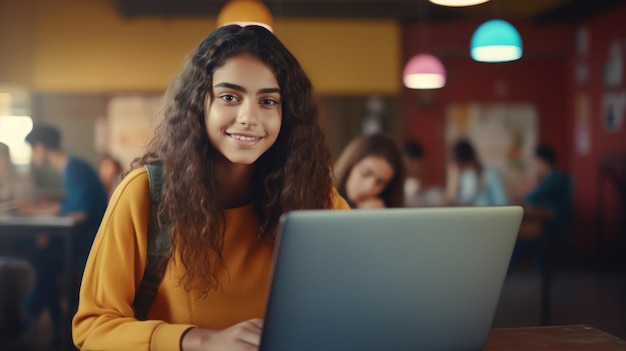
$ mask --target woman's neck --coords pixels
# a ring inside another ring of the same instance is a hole
[[[245,165],[235,164],[222,157],[218,157],[216,172],[220,188],[221,198],[221,202],[224,208],[233,208],[240,207],[249,203],[252,201],[252,178],[254,169],[254,165]]]

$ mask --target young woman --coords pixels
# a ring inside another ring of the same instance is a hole
[[[404,192],[405,168],[402,153],[393,139],[385,134],[375,134],[355,138],[345,148],[335,164],[335,185],[342,195],[348,202],[352,208],[369,208],[402,207],[404,203]]]
[[[108,195],[111,196],[113,191],[119,183],[121,176],[123,172],[123,168],[121,162],[112,156],[108,154],[104,154],[102,157],[98,166],[98,176],[104,187]]]
[[[507,192],[503,181],[498,171],[494,168],[482,164],[479,159],[472,144],[468,140],[462,139],[456,142],[452,148],[452,162],[448,165],[448,169],[446,189],[446,203],[450,205],[469,206],[499,206],[509,204]]]
[[[96,239],[83,277],[78,311],[73,320],[74,343],[82,350],[256,350],[259,343],[274,247],[273,242],[280,216],[290,210],[349,208],[332,186],[330,157],[318,121],[310,81],[295,58],[272,33],[259,26],[225,26],[213,31],[192,54],[166,94],[166,108],[145,155],[134,162],[134,168],[116,188]],[[160,223],[166,223],[173,249],[146,321],[135,320],[132,304],[146,264],[146,235],[151,205],[148,176],[142,165],[155,161],[162,162],[162,195],[158,215]]]

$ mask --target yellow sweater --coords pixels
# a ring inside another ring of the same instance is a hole
[[[179,279],[184,273],[184,269],[176,257],[166,271],[146,321],[137,321],[134,317],[132,303],[143,274],[146,262],[147,248],[146,237],[150,207],[149,181],[145,169],[139,169],[129,174],[117,188],[111,200],[93,245],[85,270],[81,287],[78,311],[73,320],[73,336],[75,344],[82,350],[179,350],[181,338],[185,331],[195,326],[212,329],[222,329],[251,318],[262,318],[269,286],[274,245],[258,242],[258,220],[250,205],[226,211],[227,227],[225,234],[223,252],[225,267],[218,275],[221,288],[205,297],[199,297],[195,291],[188,292],[179,285]],[[334,208],[349,209],[346,201],[334,191],[331,195]]]

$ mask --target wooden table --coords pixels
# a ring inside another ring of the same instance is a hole
[[[622,351],[626,350],[626,341],[617,337],[590,326],[582,325],[574,325],[572,326],[563,326],[541,327],[525,328],[493,329],[490,333],[486,346],[483,351],[532,351],[536,350],[547,351]]]
[[[71,338],[71,320],[74,312],[77,306],[77,297],[75,293],[77,290],[77,284],[75,274],[75,263],[73,259],[74,245],[74,238],[80,226],[80,222],[71,217],[49,216],[36,217],[22,216],[16,216],[2,211],[0,214],[0,242],[5,239],[13,238],[35,241],[37,236],[43,233],[51,237],[59,237],[63,240],[65,247],[65,267],[64,282],[65,286],[64,293],[67,300],[67,312],[64,316],[64,326],[61,326],[65,339],[64,344],[66,349],[70,350],[74,349]]]

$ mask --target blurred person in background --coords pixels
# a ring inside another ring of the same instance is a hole
[[[422,193],[424,189],[424,151],[421,145],[417,142],[410,140],[405,142],[403,150],[407,175],[404,184],[404,198],[406,207],[417,207],[422,205]]]
[[[31,260],[36,273],[35,287],[29,292],[24,302],[25,317],[24,328],[31,328],[44,309],[48,310],[53,326],[59,326],[61,322],[60,292],[58,290],[58,280],[64,269],[64,257],[71,254],[79,272],[71,272],[71,274],[80,274],[83,268],[96,232],[106,209],[108,198],[103,186],[94,168],[85,161],[70,155],[61,148],[61,134],[55,127],[44,125],[34,126],[24,140],[32,147],[31,165],[35,168],[49,166],[62,175],[65,198],[62,202],[31,203],[19,206],[17,210],[18,214],[34,216],[48,215],[72,216],[80,222],[79,232],[74,241],[74,253],[65,253],[64,244],[61,238],[49,238],[44,234],[38,238]],[[54,342],[61,342],[57,330]]]
[[[468,140],[462,139],[456,142],[452,148],[452,160],[448,166],[447,182],[446,187],[446,202],[448,205],[469,206],[496,206],[509,204],[509,199],[501,176],[497,170],[491,167],[485,165],[480,161],[472,144]]]
[[[101,158],[98,169],[98,174],[99,178],[103,185],[107,194],[110,197],[121,179],[123,168],[120,161],[108,154],[106,154]]]
[[[345,148],[334,165],[335,185],[340,193],[348,202],[352,208],[371,208],[404,207],[404,191],[405,169],[402,153],[396,143],[390,136],[383,134],[373,134],[354,138]]]
[[[572,245],[571,238],[567,235],[572,226],[573,218],[573,211],[572,184],[569,176],[556,167],[556,156],[554,150],[546,145],[540,145],[535,148],[533,163],[537,184],[533,189],[528,190],[522,200],[523,204],[528,208],[527,212],[537,209],[550,212],[545,219],[541,220],[542,232],[548,236],[545,249],[549,251],[549,255],[555,255],[559,258],[567,253],[567,249]],[[510,268],[516,266],[523,256],[529,252],[535,252],[535,264],[540,271],[544,265],[545,257],[539,249],[540,237],[534,238],[520,238],[517,242],[511,260]]]
[[[409,140],[405,142],[403,150],[407,176],[404,183],[404,201],[405,207],[416,207],[439,206],[444,205],[444,193],[442,188],[428,183],[427,178],[426,160],[425,159],[426,154],[421,144],[415,141]]]
[[[550,209],[553,213],[553,217],[545,223],[552,232],[562,232],[570,229],[572,221],[573,211],[572,189],[570,177],[556,167],[556,157],[555,153],[551,147],[544,145],[540,145],[536,147],[533,162],[538,182],[536,187],[527,193],[524,198],[524,203],[530,206],[537,207],[544,207]]]
[[[9,147],[5,144],[0,142],[0,210],[5,207],[9,207],[14,197],[14,184],[16,173],[14,168],[11,162],[10,152]]]
[[[11,159],[10,150],[9,146],[0,142],[0,210],[12,209],[19,205],[30,201],[33,196],[34,186],[32,178],[30,174],[19,172],[16,168]]]

